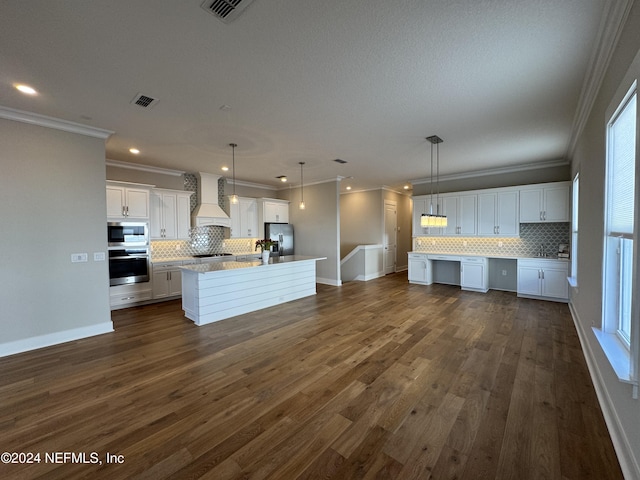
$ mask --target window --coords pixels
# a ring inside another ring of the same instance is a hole
[[[615,334],[625,347],[630,349],[631,327],[631,294],[633,290],[633,270],[634,260],[633,253],[634,231],[636,124],[636,93],[635,86],[616,111],[608,125],[607,140],[605,215],[604,265],[603,286],[603,326],[606,333]]]
[[[573,181],[572,190],[572,210],[571,233],[571,273],[570,282],[571,286],[576,287],[578,286],[577,276],[578,272],[578,266],[577,262],[578,254],[578,219],[579,197],[579,174],[576,175]]]

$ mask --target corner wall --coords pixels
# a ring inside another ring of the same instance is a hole
[[[602,326],[602,287],[604,220],[606,121],[606,111],[621,86],[626,73],[640,49],[640,3],[636,2],[632,7],[584,129],[578,138],[572,162],[572,176],[580,172],[578,271],[578,288],[571,288],[570,304],[575,323],[582,342],[585,355],[622,468],[627,478],[640,478],[640,400],[632,399],[632,387],[619,381],[594,335],[592,328]],[[639,302],[637,287],[632,301]]]
[[[0,118],[0,161],[3,173],[0,177],[0,217],[3,221],[0,260],[4,282],[0,292],[2,311],[0,318],[0,356],[41,347],[113,330],[110,315],[108,261],[93,261],[93,252],[106,252],[105,141],[101,139]],[[71,263],[71,253],[88,253],[87,263]]]

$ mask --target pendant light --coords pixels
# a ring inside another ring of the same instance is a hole
[[[430,204],[429,213],[423,213],[421,216],[421,227],[447,227],[447,217],[440,214],[438,201],[439,199],[439,144],[444,142],[441,138],[435,135],[426,138],[431,144],[431,173],[430,177],[431,185]],[[434,155],[434,144],[436,149],[436,185],[437,189],[436,196],[436,212],[433,211],[433,177]]]
[[[236,194],[236,190],[235,169],[235,149],[238,145],[234,143],[231,143],[228,145],[232,147],[232,165],[233,187],[233,193],[230,198],[231,203],[233,204],[237,204],[238,202],[238,197]]]
[[[299,162],[301,171],[301,200],[299,204],[299,209],[304,211],[305,207],[303,189],[303,166],[306,162]]]

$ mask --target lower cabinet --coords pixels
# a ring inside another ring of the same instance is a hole
[[[488,262],[486,257],[461,257],[460,262],[460,281],[461,289],[466,290],[478,291],[485,293],[488,291],[489,278],[488,273]]]
[[[422,284],[426,285],[431,284],[431,279],[429,273],[429,263],[427,254],[413,253],[408,253],[408,277],[409,283]]]
[[[113,286],[110,287],[110,305],[111,309],[125,308],[130,305],[152,299],[152,286],[151,282],[144,282],[140,283],[136,283],[123,285]]]
[[[545,259],[518,259],[518,281],[517,292],[518,296],[525,297],[539,298],[560,301],[568,301],[568,262],[563,260]]]
[[[180,267],[184,262],[169,262],[171,263],[153,264],[152,271],[153,295],[153,299],[159,299],[169,297],[180,296],[182,293],[182,275]]]

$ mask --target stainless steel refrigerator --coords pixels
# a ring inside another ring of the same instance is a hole
[[[271,256],[294,255],[294,238],[293,227],[291,224],[273,223],[265,223],[265,237],[278,243],[272,247]]]

